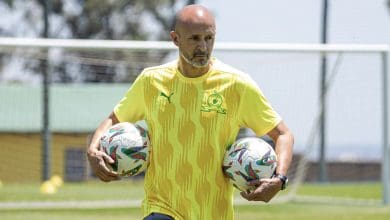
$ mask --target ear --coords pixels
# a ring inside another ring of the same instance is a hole
[[[175,31],[171,31],[170,33],[170,37],[173,42],[177,47],[178,45],[178,35]]]

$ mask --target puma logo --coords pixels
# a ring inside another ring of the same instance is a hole
[[[160,92],[160,96],[164,97],[169,101],[167,102],[171,103],[171,98],[174,93],[170,94],[169,96],[164,93],[165,92]]]

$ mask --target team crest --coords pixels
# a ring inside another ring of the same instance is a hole
[[[210,94],[205,94],[203,102],[201,107],[201,111],[205,112],[209,112],[213,111],[222,114],[226,114],[226,108],[223,96],[216,91],[214,91]]]

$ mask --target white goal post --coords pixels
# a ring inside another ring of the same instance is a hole
[[[386,44],[276,44],[225,42],[216,42],[215,47],[215,51],[220,51],[271,52],[288,52],[311,53],[372,53],[379,54],[382,58],[382,96],[381,100],[383,109],[382,122],[382,164],[383,204],[390,205],[390,113],[390,91],[389,87],[390,83],[389,61],[390,45]],[[177,48],[171,42],[149,41],[130,41],[108,40],[88,40],[66,39],[19,38],[0,38],[0,50],[19,48],[39,48],[43,49],[56,48],[61,48],[67,50],[102,50],[131,51],[148,50],[175,51]]]
[[[0,38],[0,48],[14,48],[18,47],[33,48],[54,48],[73,49],[82,50],[82,49],[91,50],[165,50],[171,51],[176,49],[172,42],[166,41],[135,41],[113,40],[93,40],[71,39],[55,39],[33,38]],[[384,44],[311,44],[267,43],[253,43],[231,42],[215,42],[215,50],[224,51],[251,51],[274,52],[333,52],[366,53],[386,53],[390,51],[390,45]]]

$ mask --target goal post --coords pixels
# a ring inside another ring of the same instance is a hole
[[[383,148],[382,153],[383,151],[382,162],[382,170],[383,192],[383,202],[386,206],[390,204],[390,126],[390,117],[389,113],[390,109],[390,93],[389,89],[390,81],[388,60],[389,56],[389,51],[381,53],[382,59],[382,65],[383,95]]]
[[[381,179],[383,187],[383,204],[390,205],[390,97],[389,82],[390,84],[389,61],[390,45],[384,44],[273,44],[238,42],[216,42],[214,51],[218,58],[222,56],[227,60],[232,61],[234,67],[241,68],[254,63],[253,74],[260,72],[277,72],[277,76],[262,75],[260,80],[269,81],[276,81],[286,87],[289,82],[285,82],[283,72],[296,67],[297,71],[291,70],[291,74],[299,74],[309,58],[314,64],[321,54],[332,55],[369,55],[381,57],[374,62],[380,64],[377,71],[382,83],[377,82],[381,87],[380,110],[376,109],[383,114],[379,117],[381,128],[377,131],[382,138],[381,143]],[[48,51],[55,48],[67,51],[81,51],[91,54],[95,53],[116,51],[124,53],[133,52],[151,52],[160,51],[168,53],[176,53],[177,49],[171,42],[147,41],[88,40],[68,39],[11,38],[0,38],[0,54],[5,53],[9,54],[14,50],[37,50],[42,49]],[[309,124],[299,134],[299,138],[305,142],[301,152],[309,152],[302,155],[301,163],[294,172],[294,180],[290,195],[294,196],[298,187],[305,179],[305,173],[308,161],[313,159],[312,153],[319,128],[316,124],[316,117],[323,107],[319,105],[317,90],[308,95],[314,99],[309,103],[316,106],[309,110],[311,114],[310,118],[305,118],[305,114],[301,113],[297,118],[303,119],[302,124],[314,123],[311,129]],[[268,94],[273,93],[280,97],[275,98],[271,97],[272,104],[274,99],[292,99],[304,93],[299,87],[310,86],[316,89],[316,78],[317,72],[307,72],[308,79],[304,82],[297,80],[296,85],[288,87],[297,91],[282,91],[277,84],[266,83],[259,86]],[[68,61],[84,64],[89,63],[100,65],[115,65],[116,69],[121,69],[125,62],[144,62],[145,58],[141,57],[133,56],[131,60],[121,60],[109,59],[103,60],[99,57],[67,57]],[[283,107],[290,106],[294,113],[302,111],[300,107],[281,102],[277,104]],[[331,60],[337,73],[339,56],[333,56]],[[82,71],[92,71],[88,68],[72,66],[71,68]],[[259,63],[268,65],[258,65],[259,54],[271,54],[264,57]],[[351,81],[357,85],[351,90],[357,91],[360,81]],[[38,54],[39,59],[48,59],[46,54]],[[162,63],[163,58],[157,57],[154,63]],[[286,112],[287,119],[295,117]],[[314,54],[311,58],[306,57],[306,54]],[[238,61],[237,56],[242,57],[243,61]],[[348,68],[359,62],[354,61]],[[335,121],[340,117],[333,116]],[[241,66],[234,65],[241,62]],[[359,102],[357,98],[352,102]],[[343,113],[348,114],[350,110]],[[334,79],[330,84],[335,83]],[[370,108],[364,105],[363,108]]]
[[[0,38],[0,48],[15,48],[19,47],[28,48],[62,48],[68,50],[140,50],[162,50],[173,51],[177,49],[171,41],[136,41],[114,40],[95,40],[73,39],[55,39],[33,38]],[[374,53],[389,52],[390,45],[384,44],[301,44],[279,43],[256,43],[234,42],[215,42],[215,50],[220,51],[229,51],[260,52],[314,52],[335,53],[339,52],[358,53]]]

